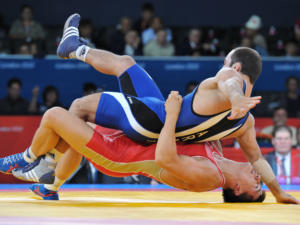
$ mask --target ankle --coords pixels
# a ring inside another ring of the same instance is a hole
[[[83,46],[78,47],[75,53],[75,55],[77,59],[82,61],[84,62],[86,61],[86,57],[88,53],[88,52],[90,49],[91,48],[85,45],[81,45]]]

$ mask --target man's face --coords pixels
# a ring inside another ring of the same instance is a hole
[[[287,84],[287,88],[289,91],[296,92],[298,91],[299,87],[298,83],[296,79],[290,79],[288,83]]]
[[[285,109],[279,109],[275,111],[273,117],[273,121],[275,126],[278,126],[285,125],[287,121],[287,113]]]
[[[24,8],[21,14],[22,19],[25,20],[31,20],[32,18],[32,12],[31,8],[27,8],[29,7],[25,8]]]
[[[15,100],[19,98],[21,89],[20,85],[17,83],[13,83],[8,89],[8,95],[11,99]]]
[[[166,43],[167,41],[166,37],[167,39],[167,32],[164,30],[160,30],[157,34],[157,42],[161,45],[167,44]]]
[[[254,170],[253,166],[249,163],[242,163],[244,164],[239,171],[239,177],[238,182],[240,186],[240,193],[247,193],[247,194],[252,196],[255,201],[262,193],[261,186],[261,178],[259,174]]]
[[[290,134],[287,130],[281,130],[277,131],[274,138],[272,139],[272,143],[276,152],[277,152],[284,155],[289,153],[291,149],[292,145],[292,138]]]

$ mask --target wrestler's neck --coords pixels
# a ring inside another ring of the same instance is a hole
[[[236,183],[236,181],[238,177],[238,173],[241,169],[241,163],[230,160],[222,157],[223,158],[218,159],[217,162],[218,165],[225,179],[225,184],[224,182],[223,188],[233,187],[232,186],[232,184]]]
[[[249,76],[246,75],[240,72],[239,73],[242,77],[243,79],[246,83],[246,91],[245,95],[248,96],[250,96],[253,88],[253,84],[251,84]]]

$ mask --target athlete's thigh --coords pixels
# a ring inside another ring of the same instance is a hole
[[[138,97],[154,97],[159,99],[163,101],[165,100],[160,90],[154,81],[148,73],[142,68],[137,64],[136,64],[126,70],[118,79],[120,88],[120,91],[126,94]]]
[[[102,93],[96,93],[94,94],[88,95],[76,100],[75,101],[72,105],[70,109],[71,113],[73,110],[77,110],[78,111],[77,116],[79,113],[80,117],[84,117],[85,118],[82,118],[89,122],[94,122],[97,110],[101,97]]]

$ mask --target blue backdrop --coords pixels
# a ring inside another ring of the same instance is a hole
[[[6,95],[6,82],[12,77],[17,77],[21,79],[23,83],[22,95],[27,99],[31,99],[31,90],[36,85],[40,86],[41,91],[48,85],[54,85],[59,89],[61,96],[61,102],[68,107],[72,100],[82,95],[82,84],[86,82],[94,82],[97,86],[109,91],[118,91],[118,85],[115,78],[101,74],[88,65],[79,61],[73,60],[47,59],[24,59],[14,58],[10,59],[0,59],[0,99]],[[202,58],[198,59],[190,58],[178,58],[150,59],[143,58],[137,58],[137,62],[148,71],[162,91],[165,97],[172,90],[179,90],[181,94],[184,94],[186,84],[191,80],[200,81],[215,74],[222,66],[223,62],[223,58]],[[300,58],[293,59],[279,58],[270,58],[263,61],[263,71],[255,86],[255,90],[281,91],[285,90],[285,78],[293,74],[300,78]]]

